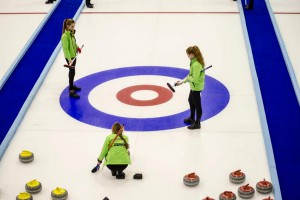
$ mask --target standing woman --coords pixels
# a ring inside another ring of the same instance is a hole
[[[117,122],[113,124],[112,129],[112,133],[106,137],[106,139],[102,148],[102,150],[98,158],[98,167],[101,163],[104,158],[106,159],[106,166],[111,170],[112,176],[116,176],[117,179],[124,179],[126,174],[122,171],[127,168],[128,164],[132,164],[131,163],[130,155],[128,150],[129,148],[128,137],[123,134],[124,128],[124,126]]]
[[[77,98],[81,97],[75,92],[81,90],[81,88],[74,85],[75,69],[76,62],[76,58],[75,58],[77,53],[81,53],[81,50],[76,43],[76,40],[74,35],[75,33],[75,21],[72,19],[65,19],[63,23],[62,35],[61,39],[62,43],[62,46],[65,58],[68,64],[69,65],[74,66],[71,68],[70,66],[68,75],[69,79],[69,93],[70,97]],[[75,60],[72,62],[73,58]]]
[[[186,123],[191,125],[187,128],[189,129],[200,129],[201,127],[200,121],[202,116],[201,94],[200,94],[203,89],[204,89],[205,73],[203,70],[205,65],[200,49],[196,46],[191,46],[186,49],[187,56],[189,57],[190,61],[190,70],[188,76],[183,79],[183,81],[177,81],[176,85],[180,85],[183,83],[189,82],[190,87],[190,91],[188,100],[190,107],[190,117],[184,119],[185,124]],[[195,112],[196,114],[196,121],[195,119]]]

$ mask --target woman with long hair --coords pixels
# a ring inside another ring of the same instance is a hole
[[[182,81],[178,81],[177,80],[176,85],[182,85],[180,84],[189,82],[190,87],[190,91],[188,100],[190,108],[190,116],[183,121],[187,124],[191,124],[188,127],[188,129],[200,129],[201,127],[200,120],[201,122],[202,113],[201,96],[201,92],[204,88],[205,74],[205,72],[203,71],[205,64],[202,54],[198,46],[191,46],[186,49],[186,51],[187,55],[190,60],[190,68],[189,73]],[[196,120],[195,117],[195,113],[196,115]]]
[[[64,55],[68,65],[72,66],[73,67],[69,67],[69,75],[68,73],[69,81],[69,93],[70,97],[77,98],[81,97],[75,92],[81,90],[81,88],[74,85],[75,70],[76,60],[75,56],[76,58],[77,53],[81,53],[81,50],[76,43],[75,32],[75,21],[72,19],[65,19],[63,23],[62,33],[62,37],[61,38]]]
[[[117,179],[124,179],[126,174],[122,171],[127,168],[128,164],[131,164],[130,154],[128,149],[129,149],[128,137],[127,136],[123,134],[124,128],[124,126],[117,122],[113,124],[112,129],[112,133],[106,137],[102,150],[98,158],[98,166],[101,164],[103,159],[105,158],[106,162],[105,163],[106,166],[111,170],[112,176],[116,176]]]

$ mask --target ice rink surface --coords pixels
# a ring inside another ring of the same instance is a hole
[[[206,64],[214,67],[205,73],[225,85],[230,95],[229,103],[221,112],[209,119],[202,122],[202,129],[191,131],[184,127],[160,131],[125,131],[129,139],[132,164],[125,170],[126,180],[115,180],[106,167],[95,175],[89,172],[95,164],[105,138],[110,133],[109,129],[88,125],[69,116],[61,107],[59,99],[68,82],[68,70],[61,66],[65,63],[62,51],[58,55],[46,78],[0,163],[0,200],[15,199],[29,180],[36,179],[42,183],[44,189],[39,193],[34,195],[34,199],[50,199],[50,192],[58,186],[68,189],[70,200],[89,199],[102,199],[106,196],[111,200],[185,199],[187,200],[202,199],[208,196],[218,199],[220,192],[229,191],[237,192],[239,185],[230,183],[228,177],[230,172],[240,169],[246,173],[246,182],[253,186],[264,178],[270,181],[270,174],[250,69],[237,3],[229,0],[151,0],[94,0],[95,9],[84,8],[76,24],[76,33],[77,43],[85,45],[82,54],[78,56],[75,79],[77,80],[101,71],[134,66],[164,66],[189,70],[189,61],[185,52],[187,46],[198,45],[202,51]],[[177,88],[171,100],[158,106],[149,107],[129,106],[118,101],[115,96],[122,88],[143,84],[150,84],[165,87],[167,82],[173,82],[178,80],[172,77],[143,75],[113,79],[98,86],[90,92],[88,99],[95,108],[106,113],[124,117],[143,118],[152,118],[170,115],[189,109],[187,100],[189,89],[187,84]],[[25,2],[12,0],[1,3],[0,11],[1,47],[0,52],[0,78],[2,78],[14,60],[52,6],[36,0],[29,0]],[[295,0],[284,1],[272,0],[271,5],[299,83],[300,75],[300,61],[297,55],[299,47],[299,23],[300,4]],[[183,184],[182,177],[191,172],[196,172],[200,177],[200,184],[196,187],[188,187]],[[31,150],[35,155],[35,161],[26,165],[19,162],[18,154],[23,150]],[[153,99],[157,95],[150,91],[140,91],[135,93],[134,98],[145,100]],[[135,180],[131,177],[136,173],[143,173],[144,180]],[[256,193],[253,199],[258,200],[269,196]],[[80,85],[84,91],[86,85]]]

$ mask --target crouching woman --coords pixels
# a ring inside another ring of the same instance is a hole
[[[111,170],[112,176],[116,176],[117,179],[124,179],[125,177],[125,173],[123,172],[131,162],[129,151],[128,149],[129,149],[128,137],[123,134],[124,128],[124,126],[117,122],[113,124],[112,129],[112,133],[106,137],[102,150],[98,158],[98,165],[100,165],[105,157],[106,161],[104,165],[105,165]]]

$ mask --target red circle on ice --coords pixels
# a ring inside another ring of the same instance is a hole
[[[136,106],[151,106],[158,105],[164,103],[168,101],[173,97],[173,93],[168,89],[160,86],[152,85],[137,85],[135,86],[131,86],[123,89],[118,92],[116,96],[118,100],[126,104]],[[132,98],[132,93],[142,90],[147,90],[156,92],[159,95],[155,98],[150,100],[140,100]]]

